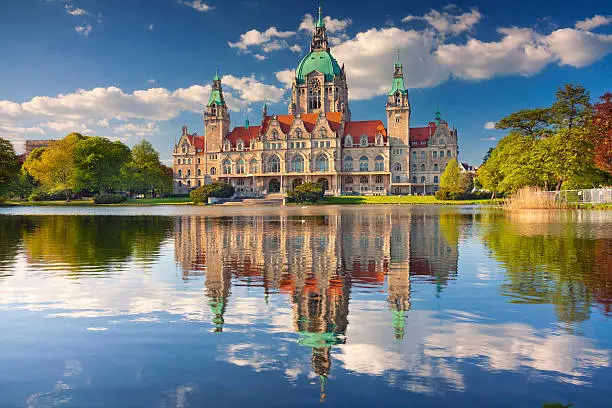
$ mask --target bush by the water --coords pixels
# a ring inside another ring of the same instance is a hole
[[[229,198],[233,196],[235,192],[235,190],[233,186],[227,183],[211,183],[213,184],[204,185],[190,192],[190,196],[191,200],[195,203],[206,203],[209,197],[224,198]]]
[[[287,197],[289,201],[299,203],[314,203],[320,200],[324,197],[324,191],[323,186],[317,183],[307,182],[296,187],[292,190],[287,193]]]
[[[123,195],[119,194],[102,194],[94,196],[94,204],[117,204],[126,201],[127,197]]]
[[[66,194],[62,192],[58,193],[48,193],[40,191],[35,191],[27,197],[29,201],[66,201]]]
[[[434,193],[437,200],[460,200],[464,198],[464,194],[466,194],[462,191],[453,190],[446,188],[442,188]]]

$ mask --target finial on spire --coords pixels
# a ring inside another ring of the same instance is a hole
[[[440,124],[439,123],[441,119],[441,112],[440,112],[438,104],[436,104],[436,111],[435,116],[436,124]]]
[[[217,63],[216,66],[216,67],[214,80],[218,80],[220,79],[218,73],[218,71],[219,67]]]
[[[400,60],[400,50],[399,46],[397,47],[396,48],[396,53],[397,55],[396,62],[398,62],[399,64]]]
[[[321,5],[319,5],[318,12],[318,20],[316,26],[317,27],[324,27],[324,24],[322,16],[322,9]]]

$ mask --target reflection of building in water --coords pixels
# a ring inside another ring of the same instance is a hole
[[[388,210],[369,214],[340,210],[334,214],[322,216],[297,215],[238,217],[226,218],[176,217],[176,260],[182,267],[185,278],[205,272],[205,284],[216,332],[222,330],[223,318],[233,280],[235,285],[261,286],[266,294],[282,293],[291,296],[293,306],[294,328],[299,335],[299,344],[312,348],[312,368],[320,380],[323,399],[325,384],[331,369],[331,347],[344,342],[348,324],[349,300],[352,288],[376,288],[381,291],[386,287],[388,304],[393,314],[392,323],[394,335],[398,340],[404,337],[406,313],[410,310],[411,275],[425,275],[435,282],[446,282],[451,274],[456,273],[457,263],[456,241],[452,247],[434,216],[415,216],[409,213],[399,213]]]

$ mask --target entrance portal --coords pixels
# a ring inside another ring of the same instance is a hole
[[[269,184],[268,193],[279,193],[280,191],[280,184],[279,180],[274,178],[275,179],[270,180]]]

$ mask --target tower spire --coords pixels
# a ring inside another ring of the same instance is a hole
[[[324,27],[325,26],[324,23],[322,16],[322,9],[321,5],[319,5],[318,10],[318,20],[316,26],[318,28]]]
[[[313,35],[310,50],[311,52],[316,51],[329,51],[328,39],[326,34],[326,30],[322,14],[322,9],[319,5],[318,14],[318,18]]]

